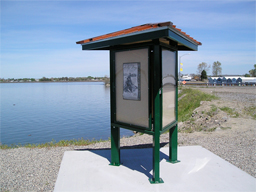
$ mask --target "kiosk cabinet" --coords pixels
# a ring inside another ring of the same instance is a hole
[[[174,163],[178,162],[177,157],[177,133],[178,111],[178,64],[177,55],[179,50],[196,51],[200,43],[179,29],[170,22],[147,24],[96,37],[77,42],[82,45],[82,50],[110,50],[110,78],[111,100],[111,165],[120,166],[120,128],[128,129],[152,135],[153,137],[153,177],[149,179],[151,183],[162,183],[163,181],[160,177],[159,167],[160,161],[160,134],[169,130],[169,162]]]

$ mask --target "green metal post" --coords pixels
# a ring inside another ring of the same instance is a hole
[[[111,161],[110,165],[117,166],[121,165],[120,164],[120,128],[118,127],[111,126]]]
[[[163,183],[163,181],[160,177],[160,136],[159,125],[156,125],[157,123],[155,125],[155,132],[153,136],[153,178],[150,179],[150,183],[152,184],[159,183]]]
[[[170,129],[169,132],[169,161],[167,162],[174,163],[180,162],[177,159],[177,155],[178,139],[177,141],[178,136],[177,132],[178,126],[176,123],[175,127]]]
[[[172,163],[176,163],[180,161],[177,160],[177,156],[178,140],[178,124],[176,124],[175,127],[171,128],[169,131],[169,158],[168,162]],[[178,122],[178,65],[177,61],[178,53],[176,50],[176,68],[175,72],[176,80],[176,89],[175,102],[175,106],[176,122]]]
[[[116,92],[115,87],[115,54],[114,50],[110,50],[110,100],[111,118],[111,124],[114,123],[115,122],[116,108],[116,95],[115,97]],[[121,165],[120,164],[120,128],[115,126],[113,126],[111,125],[111,161],[110,165],[117,166]]]
[[[161,75],[161,68],[160,63],[161,65],[161,60],[160,54],[161,56],[160,50],[160,46],[158,45],[154,45],[154,86],[153,90],[154,90],[153,94],[154,98],[154,121],[153,125],[154,129],[153,140],[153,178],[149,179],[150,183],[154,184],[155,183],[163,183],[163,181],[160,177],[160,131],[162,123],[161,99],[161,80],[162,82]]]

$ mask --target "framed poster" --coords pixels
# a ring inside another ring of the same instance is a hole
[[[140,100],[140,95],[141,97],[140,90],[140,83],[141,85],[140,78],[140,63],[138,62],[134,62],[132,63],[123,63],[123,99],[128,100]]]
[[[140,48],[138,49],[129,49],[119,50],[115,52],[115,89],[115,102],[116,106],[115,117],[115,122],[123,123],[136,126],[143,127],[147,129],[151,129],[151,125],[149,128],[149,67],[149,48]],[[130,89],[128,89],[131,79],[132,85],[138,87],[135,92],[135,96],[131,94]],[[127,86],[125,84],[130,70],[130,80],[128,78]],[[133,66],[134,70],[130,69],[130,65]],[[139,74],[137,76],[131,74]],[[125,90],[124,87],[127,87]]]

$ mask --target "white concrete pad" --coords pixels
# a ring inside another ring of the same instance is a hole
[[[153,191],[169,192],[174,191],[241,191],[256,191],[256,179],[238,168],[209,151],[199,146],[178,147],[178,158],[180,162],[176,164],[167,163],[169,148],[161,148],[160,157],[161,161],[160,166],[160,175],[164,182],[161,184],[150,184],[148,179],[152,177],[152,148],[140,149],[121,149],[121,161],[122,165],[117,167],[109,165],[111,156],[110,150],[71,151],[65,152],[59,172],[54,191],[116,191],[120,192],[125,191],[140,192],[144,191],[148,192]]]

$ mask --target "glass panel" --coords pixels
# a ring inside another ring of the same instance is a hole
[[[149,124],[148,117],[149,112],[148,101],[148,49],[139,49],[135,50],[131,50],[116,52],[115,56],[116,72],[116,121],[131,124],[148,128]]]
[[[175,112],[175,103],[176,89],[175,84],[176,86],[175,75],[176,54],[177,53],[164,49],[162,49],[162,99],[162,126],[163,128],[167,125],[174,121],[176,119]]]

